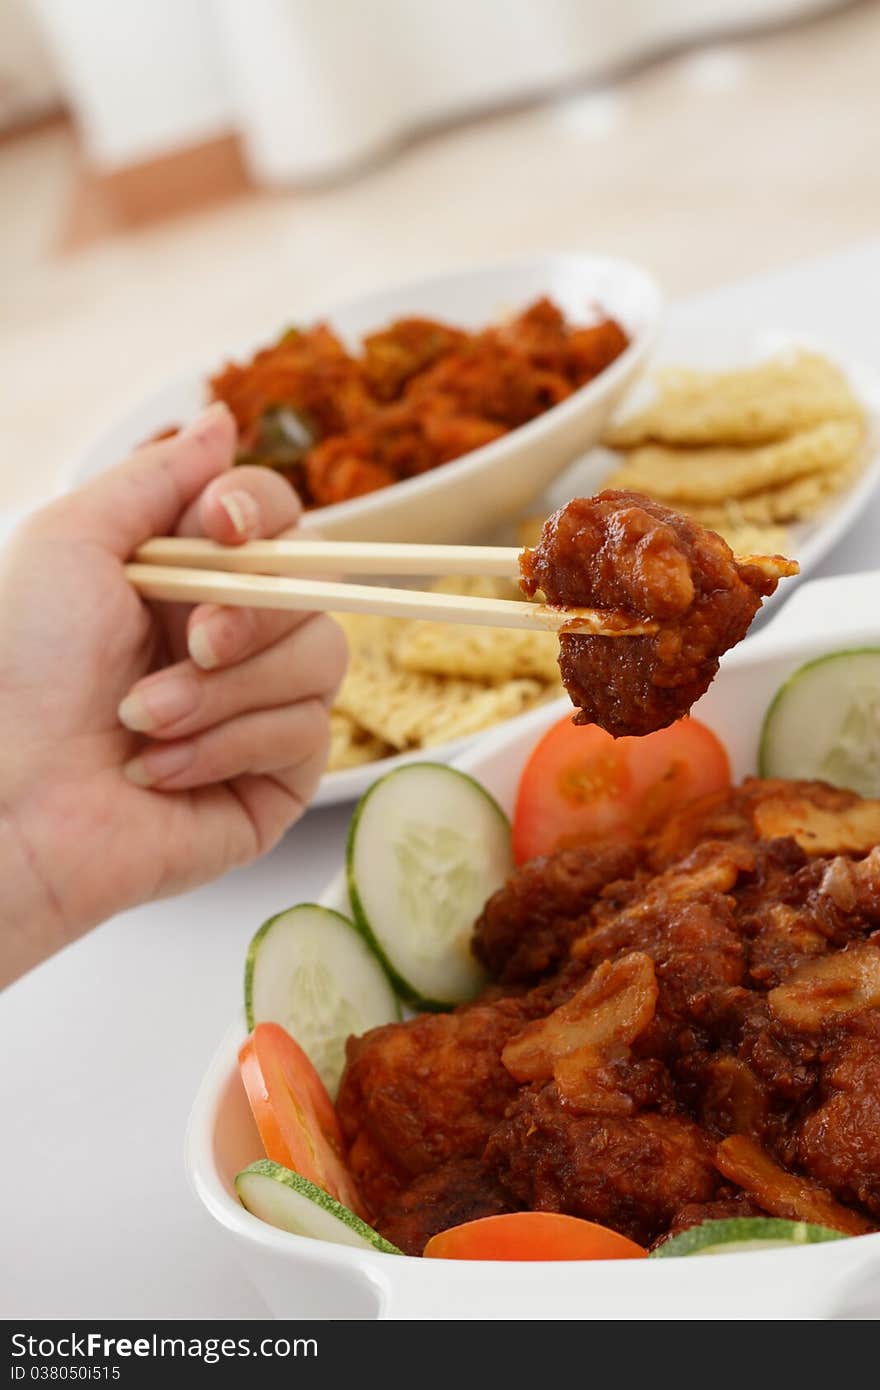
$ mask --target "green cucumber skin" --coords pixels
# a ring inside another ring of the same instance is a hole
[[[649,1258],[672,1258],[704,1253],[709,1248],[742,1241],[755,1241],[763,1239],[774,1243],[785,1240],[793,1247],[848,1238],[841,1232],[812,1223],[796,1222],[778,1218],[740,1217],[727,1219],[709,1220],[686,1230],[664,1242],[649,1253]]]
[[[794,684],[798,682],[804,675],[818,667],[849,656],[880,655],[880,648],[868,646],[833,652],[811,660],[801,666],[786,679],[776,692],[765,714],[762,726],[758,755],[758,776],[765,778],[775,775],[768,769],[771,755],[769,748],[772,721],[780,703]]]
[[[389,778],[414,768],[428,768],[447,772],[463,778],[479,791],[492,807],[510,834],[510,821],[494,798],[474,777],[446,764],[426,761],[406,764],[404,768],[396,769],[374,782],[357,804],[350,823],[346,846],[346,875],[347,887],[354,923],[382,964],[397,993],[405,1003],[422,1012],[449,1012],[458,1005],[423,997],[396,970],[371,929],[357,889],[354,870],[354,846],[358,822],[372,794]]]
[[[358,930],[356,923],[337,911],[320,904],[307,902],[295,904],[267,919],[256,932],[249,945],[245,963],[244,986],[246,1024],[249,1033],[253,1031],[256,1023],[253,1011],[253,976],[260,943],[274,924],[289,911],[300,908],[308,908],[327,913],[335,917],[347,927]],[[376,950],[372,942],[368,940],[367,943],[395,990],[399,994],[394,980],[381,953]],[[401,1018],[400,1002],[398,998],[397,1003],[397,1022]],[[359,932],[363,939],[365,933]]]
[[[400,1256],[403,1252],[382,1237],[377,1231],[315,1184],[300,1175],[268,1159],[258,1159],[236,1174],[234,1181],[237,1193],[239,1179],[249,1175],[261,1176],[277,1182],[306,1197],[335,1218],[342,1221],[380,1252]]]

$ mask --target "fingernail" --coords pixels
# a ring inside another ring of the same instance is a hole
[[[182,772],[192,763],[195,755],[195,746],[192,741],[173,745],[150,748],[137,757],[129,761],[123,768],[124,773],[129,780],[139,787],[150,787],[168,780]]]
[[[202,688],[196,679],[179,674],[159,677],[142,685],[128,694],[118,706],[118,718],[125,727],[136,732],[149,732],[177,722],[194,712],[201,702]]]
[[[208,620],[191,629],[188,636],[188,649],[190,657],[201,668],[207,670],[213,669],[220,664],[220,658],[211,641],[210,629],[211,625]]]
[[[243,490],[235,490],[221,494],[219,500],[220,504],[228,514],[237,536],[241,539],[251,538],[258,534],[260,519],[259,508],[254,498]]]
[[[221,401],[215,401],[206,407],[181,431],[181,435],[188,437],[204,437],[230,417],[231,413],[225,402]]]

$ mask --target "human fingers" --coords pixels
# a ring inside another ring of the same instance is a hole
[[[286,831],[297,821],[312,802],[326,766],[329,749],[329,725],[325,735],[316,746],[310,757],[290,768],[265,776],[247,775],[236,778],[231,784],[239,801],[248,814],[255,840],[255,853],[261,854],[272,848]]]
[[[294,489],[282,475],[268,467],[238,466],[214,479],[180,517],[174,534],[184,537],[204,537],[222,544],[235,545],[251,539],[276,537],[296,526],[302,515],[302,505]]]
[[[198,788],[253,774],[268,775],[286,772],[307,762],[327,743],[330,716],[325,703],[318,698],[310,698],[278,709],[247,713],[192,737],[167,743],[151,743],[124,767],[126,776],[138,786],[170,791]]]
[[[74,531],[78,539],[95,543],[124,560],[149,537],[172,534],[179,518],[213,479],[230,468],[234,455],[236,428],[232,415],[221,401],[205,409],[189,426],[173,437],[139,448],[127,460],[43,509],[40,521],[51,528]]]
[[[250,659],[225,669],[206,673],[188,659],[145,677],[134,685],[119,705],[119,718],[125,727],[163,740],[183,738],[220,724],[248,711],[276,708],[314,697],[329,705],[344,674],[346,662],[346,639],[337,624],[324,615],[312,615],[292,633]]]
[[[215,480],[181,520],[179,535],[206,536],[221,543],[234,544],[257,538],[273,538],[294,533],[303,509],[294,489],[278,473],[264,467],[242,466]],[[187,617],[186,646],[193,661],[205,671],[239,662],[268,647],[306,621],[308,614],[206,604],[195,607]]]

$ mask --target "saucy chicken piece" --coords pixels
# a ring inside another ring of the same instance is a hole
[[[327,325],[319,324],[304,331],[292,329],[275,344],[258,352],[247,365],[229,363],[209,381],[213,400],[224,400],[235,417],[243,447],[249,445],[266,411],[284,404],[304,413],[313,424],[319,437],[348,429],[362,422],[377,409],[362,378],[359,365]]]
[[[570,328],[558,307],[545,296],[508,323],[490,331],[496,340],[517,350],[535,364],[566,377],[577,387],[596,377],[628,347],[627,335],[616,321],[608,319],[587,327]]]
[[[337,1101],[337,1110],[350,1153],[350,1167],[369,1206],[376,1212],[406,1183],[452,1158],[479,1156],[490,1134],[516,1093],[516,1083],[500,1062],[505,1042],[534,1015],[528,998],[508,998],[489,1004],[475,1004],[449,1014],[424,1014],[403,1023],[384,1025],[348,1042],[346,1067]],[[385,1172],[376,1161],[379,1153],[384,1157]],[[360,1135],[366,1134],[370,1142],[364,1146]]]
[[[656,1243],[654,1248],[663,1244],[665,1240],[686,1230],[712,1220],[744,1218],[765,1215],[743,1192],[736,1192],[731,1189],[731,1195],[725,1196],[719,1195],[715,1201],[707,1203],[689,1203],[676,1214],[668,1232]]]
[[[667,1230],[676,1213],[687,1203],[711,1201],[720,1181],[712,1162],[712,1146],[698,1126],[687,1118],[648,1112],[631,1117],[578,1113],[563,1103],[554,1082],[524,1091],[490,1138],[483,1158],[507,1189],[528,1209],[560,1212],[607,1225],[645,1246]]]
[[[772,1129],[768,1093],[748,1064],[727,1052],[710,1056],[702,1069],[699,1108],[701,1119],[706,1128],[724,1135],[743,1134],[762,1140]]]
[[[451,1227],[485,1217],[504,1214],[518,1209],[518,1204],[501,1186],[479,1158],[455,1158],[418,1177],[404,1190],[392,1197],[375,1218],[376,1229],[406,1254],[420,1255],[431,1236]]]
[[[551,606],[583,606],[621,612],[634,619],[658,623],[654,634],[615,638],[563,633],[560,639],[560,671],[576,710],[575,722],[598,724],[614,736],[642,735],[664,727],[681,718],[707,689],[717,670],[721,654],[743,638],[764,597],[774,592],[778,579],[756,564],[739,563],[723,538],[659,503],[635,493],[608,490],[586,499],[574,499],[546,521],[538,546],[521,552],[521,588],[531,597],[540,589]],[[794,574],[798,566],[780,560]]]
[[[480,417],[506,429],[515,429],[542,414],[571,395],[574,388],[565,376],[535,364],[522,354],[484,334],[443,358],[425,372],[415,377],[406,390],[405,399],[417,403],[427,399],[442,400],[450,413]]]
[[[305,462],[305,474],[310,497],[315,506],[332,505],[426,472],[441,464],[490,442],[505,432],[497,423],[474,416],[453,413],[429,401],[419,403],[399,403],[387,407],[348,432],[326,439],[309,452]]]
[[[387,402],[397,399],[410,379],[450,352],[460,348],[467,340],[467,334],[463,331],[433,320],[415,317],[395,321],[388,328],[366,335],[363,340],[364,374],[371,391],[380,401]]]
[[[880,1012],[876,1011],[843,1028],[824,1056],[821,1074],[822,1102],[800,1122],[797,1137],[797,1162],[810,1174],[844,1201],[859,1203],[880,1219]]]
[[[729,894],[741,872],[748,872],[755,862],[752,852],[744,847],[710,843],[700,847],[683,862],[647,883],[631,903],[577,939],[572,948],[573,958],[587,967],[629,951],[645,952],[655,962],[660,989],[659,1009],[667,1016],[693,1022],[711,1030],[713,995],[719,991],[725,1000],[729,988],[739,986],[744,976],[744,950],[735,920],[733,902]]]
[[[533,983],[553,969],[558,969],[568,957],[572,941],[588,924],[587,915],[600,893],[612,883],[631,878],[638,866],[641,854],[635,846],[610,844],[565,850],[533,861],[518,869],[486,903],[474,927],[473,952],[494,978],[504,983]]]

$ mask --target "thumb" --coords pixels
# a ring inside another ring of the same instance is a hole
[[[214,402],[179,434],[138,449],[128,460],[105,473],[61,501],[66,523],[75,525],[78,535],[124,558],[147,539],[173,533],[178,517],[213,478],[233,466],[237,431],[234,419],[224,402]]]

